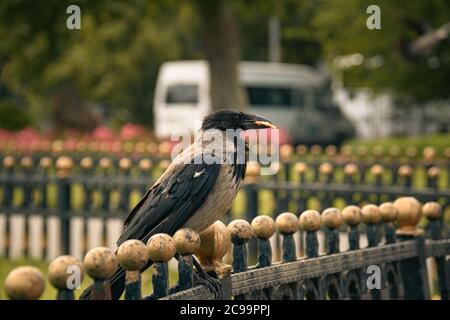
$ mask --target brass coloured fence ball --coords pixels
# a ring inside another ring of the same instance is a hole
[[[436,152],[435,148],[431,146],[428,146],[424,148],[422,152],[424,159],[428,160],[432,160],[436,156]]]
[[[79,273],[80,277],[80,284],[83,280],[84,276],[84,270],[82,262],[78,259],[72,256],[67,255],[63,255],[58,257],[50,263],[49,267],[47,272],[49,281],[55,288],[62,290],[72,289],[68,287],[68,281],[71,276],[76,272],[74,268],[76,268]]]
[[[281,146],[280,147],[280,160],[285,163],[290,161],[293,151],[293,146],[289,144],[285,144]]]
[[[290,212],[285,212],[280,214],[279,214],[275,221],[276,227],[279,232],[283,234],[292,234],[298,231],[299,225],[298,219],[295,214],[294,214]]]
[[[146,149],[146,145],[145,143],[141,141],[142,142],[137,142],[135,146],[135,152],[140,153],[144,153]]]
[[[248,177],[256,177],[260,175],[260,165],[256,162],[250,161],[247,163],[245,176]]]
[[[136,239],[132,239],[124,242],[120,245],[117,251],[117,259],[119,264],[125,269],[131,271],[137,271],[142,269],[146,264],[149,258],[149,250],[147,246],[141,241]]]
[[[372,150],[371,149],[373,155],[379,157],[383,155],[384,153],[384,151],[383,146],[379,145],[377,145],[373,147]]]
[[[88,150],[91,152],[98,152],[99,148],[99,143],[96,141],[92,141],[90,142],[89,142],[88,146]]]
[[[123,146],[122,142],[118,141],[116,141],[112,143],[111,147],[111,151],[114,153],[120,153],[122,150]]]
[[[422,208],[422,213],[429,219],[440,219],[442,215],[442,206],[437,202],[432,201],[424,204]]]
[[[88,146],[86,141],[78,141],[76,145],[76,149],[78,152],[82,152],[86,151]]]
[[[112,163],[111,159],[106,157],[99,159],[99,165],[101,169],[107,169],[111,167]]]
[[[304,162],[297,162],[294,166],[294,171],[298,173],[306,173],[308,169],[308,165]]]
[[[99,150],[102,152],[107,153],[105,152],[110,152],[111,148],[111,144],[109,142],[103,141],[105,142],[101,142],[99,146]]]
[[[94,164],[94,160],[90,157],[83,157],[80,162],[80,164],[81,168],[85,169],[89,169],[93,168]]]
[[[342,216],[339,209],[335,208],[327,208],[322,212],[321,217],[321,221],[324,226],[330,229],[334,229],[339,228],[342,222]]]
[[[154,235],[148,240],[147,245],[149,253],[149,259],[154,262],[167,262],[173,258],[175,254],[176,250],[175,242],[171,236],[163,233],[159,233]]]
[[[397,209],[392,202],[383,202],[379,207],[380,214],[383,221],[387,222],[391,222],[396,220],[398,215],[398,213]]]
[[[340,148],[340,153],[345,156],[350,156],[352,153],[352,147],[349,145],[345,145]]]
[[[416,156],[417,154],[417,148],[414,146],[408,146],[405,150],[405,154],[409,157],[411,158]]]
[[[32,167],[33,165],[33,161],[31,157],[27,156],[26,156],[21,159],[20,163],[22,167],[28,169]]]
[[[167,157],[170,156],[171,150],[172,150],[172,146],[171,142],[167,141],[164,141],[159,144],[158,149],[159,155],[163,157]]]
[[[359,169],[357,165],[354,163],[349,163],[344,166],[344,174],[347,175],[352,176],[358,173]]]
[[[63,141],[59,140],[55,140],[51,145],[51,148],[53,152],[62,152],[64,148],[64,146]]]
[[[427,175],[432,178],[438,177],[440,174],[440,168],[435,166],[430,167],[427,171]]]
[[[368,152],[368,148],[364,145],[360,145],[356,147],[356,154],[359,156],[367,156]]]
[[[218,220],[210,226],[205,230],[200,233],[201,243],[200,247],[198,251],[198,255],[202,263],[207,265],[216,264],[221,264],[220,259],[230,250],[231,246],[231,238],[227,228],[224,223]]]
[[[372,166],[370,170],[371,170],[371,173],[375,176],[379,176],[383,174],[384,170],[383,166],[379,164],[376,164]]]
[[[421,205],[417,199],[413,197],[400,197],[394,201],[394,205],[397,209],[398,213],[397,222],[400,228],[402,228],[405,230],[414,230],[416,225],[420,221],[422,214]]]
[[[15,158],[11,156],[5,156],[3,159],[3,166],[9,168],[13,167],[15,164]]]
[[[446,147],[443,152],[443,153],[446,158],[450,158],[450,147]]]
[[[398,170],[398,174],[403,177],[408,177],[412,175],[413,170],[411,166],[409,165],[401,165]]]
[[[308,232],[317,231],[320,227],[321,221],[321,217],[319,212],[315,210],[307,210],[303,212],[302,212],[298,220],[299,220],[299,224],[301,229]]]
[[[147,144],[146,148],[147,152],[151,155],[156,155],[158,152],[158,144],[154,142],[151,142]]]
[[[181,228],[174,234],[173,239],[175,242],[176,251],[181,255],[188,255],[195,254],[199,250],[201,242],[200,237],[198,233],[189,228]]]
[[[169,161],[171,160],[165,159],[163,160],[162,160],[158,163],[158,167],[162,170],[166,170],[169,166],[171,162]]]
[[[308,150],[307,146],[303,144],[296,146],[296,152],[298,155],[302,155],[302,156],[307,154]]]
[[[332,164],[328,162],[323,162],[319,167],[319,172],[324,175],[328,175],[332,173],[333,171],[333,166]]]
[[[68,176],[71,170],[73,169],[74,163],[72,158],[68,156],[62,156],[57,159],[55,164],[56,168],[58,171],[58,176],[63,178]]]
[[[151,169],[152,165],[152,161],[150,159],[146,158],[140,160],[138,165],[141,170],[147,171]]]
[[[251,225],[254,236],[261,239],[269,239],[275,233],[276,229],[274,220],[270,217],[265,215],[259,215],[252,220]]]
[[[120,169],[125,170],[131,169],[130,168],[132,164],[132,162],[130,158],[121,158],[119,161],[119,165]]]
[[[398,157],[400,154],[400,148],[397,146],[391,146],[390,148],[389,146],[388,152],[391,157]]]
[[[132,153],[134,150],[134,146],[133,142],[128,141],[123,144],[122,149],[125,153]]]
[[[30,266],[22,266],[12,270],[7,276],[4,283],[5,292],[10,299],[17,300],[36,300],[40,298],[45,288],[45,281],[43,276],[40,270],[34,267]]]
[[[375,205],[373,204],[369,204],[362,207],[361,212],[363,222],[367,224],[378,224],[381,220],[381,216],[379,208]]]
[[[316,145],[312,145],[310,149],[310,153],[315,156],[317,156],[321,154],[322,152],[322,147],[320,145],[314,144]]]
[[[342,211],[341,214],[345,223],[350,226],[354,226],[359,224],[360,223],[362,219],[361,210],[358,206],[354,205],[348,205],[350,206],[346,206]]]
[[[230,234],[231,241],[236,244],[242,244],[247,242],[253,235],[252,229],[251,226],[246,220],[242,219],[235,219],[228,224],[227,229]]]
[[[39,164],[42,168],[47,169],[48,169],[52,166],[53,162],[52,158],[51,158],[47,156],[41,158]]]
[[[83,261],[83,265],[85,269],[87,274],[91,277],[95,279],[107,279],[112,276],[115,272],[118,265],[117,260],[115,255],[109,248],[105,247],[97,247],[90,250],[85,256]]]
[[[337,147],[334,145],[327,145],[325,149],[325,153],[329,156],[333,156],[337,154]]]

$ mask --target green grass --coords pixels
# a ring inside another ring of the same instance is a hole
[[[354,139],[344,144],[352,146],[353,150],[354,150],[356,146],[364,145],[370,149],[371,148],[378,145],[382,146],[385,151],[391,146],[395,146],[399,147],[403,152],[405,148],[411,146],[415,146],[418,150],[418,156],[421,156],[421,152],[425,147],[430,146],[434,147],[436,151],[438,156],[443,156],[443,152],[445,148],[450,147],[450,134],[429,134],[427,135],[416,136],[408,137],[393,137],[387,138],[365,139]]]

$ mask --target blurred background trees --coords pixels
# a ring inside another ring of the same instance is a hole
[[[324,67],[346,87],[366,87],[378,91],[387,90],[395,95],[419,101],[426,101],[439,98],[449,99],[450,67],[450,49],[448,35],[420,54],[411,49],[415,40],[450,21],[450,3],[445,0],[413,1],[378,1],[381,11],[382,30],[367,30],[366,25],[366,9],[372,2],[363,0],[321,1],[292,0],[276,1],[255,1],[193,0],[189,1],[161,0],[114,1],[9,0],[0,2],[0,126],[10,129],[17,129],[30,124],[43,128],[89,130],[104,122],[113,127],[126,122],[140,123],[151,128],[153,91],[159,66],[164,61],[178,59],[207,59],[211,64],[212,96],[215,105],[228,105],[244,107],[245,103],[239,89],[236,64],[240,60],[269,60],[268,39],[268,21],[275,17],[280,26],[280,50],[278,59],[282,62],[309,64],[318,67]],[[71,3],[81,6],[81,30],[70,31],[66,27],[66,9]],[[350,61],[341,57],[354,57]]]

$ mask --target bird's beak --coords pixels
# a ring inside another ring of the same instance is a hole
[[[266,128],[276,129],[276,126],[273,124],[268,120],[262,117],[254,115],[252,115],[251,118],[243,123],[243,128],[244,130],[253,129],[268,129]]]

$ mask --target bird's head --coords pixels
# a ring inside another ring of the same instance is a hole
[[[204,118],[202,124],[202,130],[204,131],[212,129],[221,130],[223,131],[231,129],[234,130],[265,129],[269,128],[276,129],[275,125],[274,125],[268,120],[262,117],[233,110],[223,109],[225,110],[219,110],[212,113]]]

